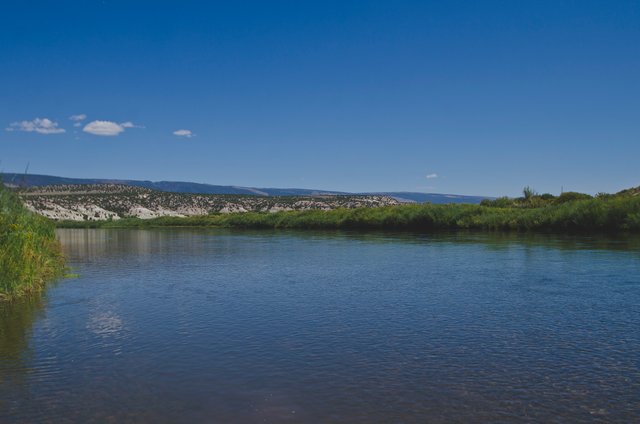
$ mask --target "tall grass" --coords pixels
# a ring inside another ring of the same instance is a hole
[[[0,300],[14,298],[32,292],[39,291],[46,282],[62,274],[64,270],[64,260],[55,233],[55,225],[47,219],[30,212],[24,207],[16,195],[9,190],[0,182]]]
[[[579,232],[584,233],[614,231],[640,232],[640,196],[611,196],[576,200],[530,208],[460,204],[438,205],[406,205],[372,208],[296,211],[273,213],[251,213],[221,214],[183,218],[167,217],[148,220],[128,219],[110,222],[73,223],[69,222],[58,223],[64,227],[135,227],[140,228],[166,226],[208,226],[258,228],[339,229],[372,229],[413,230],[458,229]]]

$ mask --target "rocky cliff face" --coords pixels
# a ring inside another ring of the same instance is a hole
[[[163,192],[133,186],[106,184],[94,185],[54,185],[24,189],[19,194],[29,209],[54,220],[72,220],[77,221],[118,219],[132,217],[146,219],[164,216],[190,216],[216,213],[273,212],[292,210],[307,210],[314,209],[327,210],[339,208],[375,207],[399,204],[398,201],[388,196],[376,195],[333,195],[306,197],[300,196],[278,196],[206,195]]]

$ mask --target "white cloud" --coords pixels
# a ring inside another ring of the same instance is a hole
[[[114,122],[108,121],[104,121],[96,120],[87,124],[83,129],[83,131],[92,134],[102,136],[116,136],[121,133],[125,130],[123,126]]]
[[[82,126],[82,123],[81,122],[77,122],[73,124],[74,127],[78,127]]]
[[[128,121],[126,122],[120,123],[120,127],[121,126],[124,128],[145,128],[145,127],[141,125],[137,125],[131,122],[132,121]]]
[[[438,178],[438,174],[436,173],[431,173],[426,175],[426,179],[433,179]]]
[[[57,134],[66,132],[66,130],[58,127],[58,123],[46,118],[35,118],[34,120],[28,121],[13,122],[6,129],[6,131],[14,131],[35,132],[46,135],[51,134]]]
[[[181,129],[173,132],[173,134],[177,136],[184,137],[188,138],[195,137],[195,133],[194,135],[190,130],[183,129]]]
[[[102,136],[116,136],[125,131],[125,129],[134,128],[146,128],[143,126],[137,125],[130,121],[127,121],[122,123],[118,123],[110,121],[95,120],[91,122],[84,126],[83,131],[92,134]]]
[[[82,121],[86,119],[87,117],[87,115],[85,114],[76,114],[78,115],[73,115],[69,117],[70,120],[75,121]]]

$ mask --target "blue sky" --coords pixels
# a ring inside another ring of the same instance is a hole
[[[517,195],[526,184],[542,192],[558,193],[561,188],[586,192],[615,191],[640,184],[640,7],[638,1],[256,1],[81,1],[2,2],[0,15],[0,169],[20,172],[30,162],[30,172],[63,176],[187,181],[266,187],[294,187],[358,191],[394,190],[487,195]]]

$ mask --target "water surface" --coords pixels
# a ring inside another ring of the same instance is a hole
[[[475,234],[416,235],[185,230],[59,230],[69,262],[79,277],[54,283],[43,296],[0,307],[0,423],[54,422],[151,422],[155,423],[234,422],[436,423],[477,422],[640,422],[640,240],[631,239]]]

